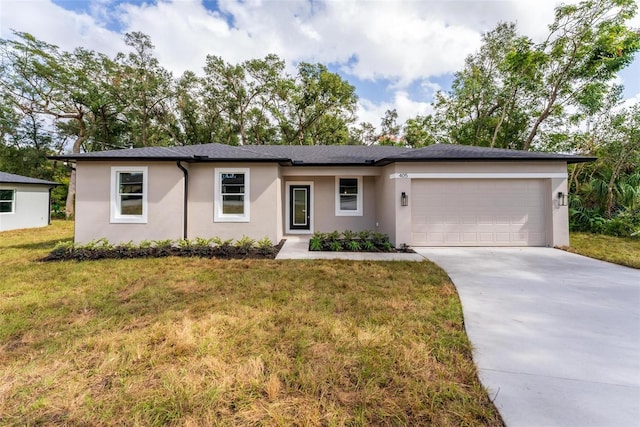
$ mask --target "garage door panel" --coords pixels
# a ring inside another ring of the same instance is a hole
[[[435,233],[431,232],[433,233],[424,233],[424,235],[429,239],[427,240],[435,242],[440,243],[444,243],[445,241],[443,233]]]
[[[494,180],[490,179],[478,180],[422,180],[414,179],[412,183],[412,245],[421,246],[544,246],[546,242],[545,199],[545,181],[532,179],[506,180]]]

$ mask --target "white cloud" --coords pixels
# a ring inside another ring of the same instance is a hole
[[[629,108],[637,104],[640,104],[640,93],[637,93],[636,95],[630,98],[624,100],[624,101],[621,106],[623,108]]]
[[[398,114],[398,123],[402,124],[408,119],[420,115],[426,115],[432,112],[432,107],[430,103],[418,101],[411,99],[409,94],[405,91],[400,90],[395,92],[392,102],[381,102],[377,103],[364,99],[358,101],[358,122],[369,122],[377,128],[379,128],[381,119],[387,110],[391,110],[395,108]]]
[[[544,34],[553,17],[553,7],[557,2],[550,0],[476,1],[373,1],[369,0],[327,1],[292,0],[284,2],[253,0],[221,0],[218,4],[220,12],[212,12],[205,8],[201,0],[163,0],[143,4],[117,3],[113,0],[91,0],[89,8],[91,15],[66,10],[46,0],[4,0],[2,36],[7,37],[7,26],[32,33],[38,37],[70,49],[80,45],[110,54],[124,49],[121,35],[106,29],[107,24],[118,23],[122,31],[141,31],[151,36],[161,62],[178,75],[186,69],[200,71],[207,54],[219,55],[231,63],[276,53],[290,63],[308,61],[339,64],[344,72],[362,80],[376,80],[382,78],[392,81],[396,88],[404,88],[413,81],[454,72],[461,67],[465,57],[479,48],[481,34],[493,28],[501,20],[517,20],[522,32]]]
[[[57,45],[64,50],[72,50],[80,45],[109,55],[113,55],[125,47],[120,35],[108,30],[104,27],[91,16],[86,14],[70,12],[58,6],[47,0],[29,0],[25,1],[13,0],[3,0],[0,6],[0,36],[4,38],[11,37],[11,31],[27,32],[44,41]]]
[[[10,29],[29,32],[41,39],[58,45],[68,51],[80,45],[113,56],[116,52],[127,50],[122,40],[122,32],[140,31],[151,36],[160,62],[177,76],[185,70],[201,71],[207,54],[217,55],[232,63],[276,53],[287,62],[290,72],[299,61],[320,62],[337,66],[349,77],[375,83],[383,80],[387,86],[380,86],[378,99],[389,98],[388,102],[374,102],[361,98],[359,119],[377,125],[386,109],[396,108],[403,119],[427,112],[428,104],[417,101],[441,88],[431,83],[434,78],[460,70],[466,56],[479,48],[482,33],[493,29],[499,21],[517,21],[519,32],[540,40],[547,32],[547,25],[553,21],[554,8],[561,1],[549,0],[492,0],[476,1],[442,0],[409,1],[337,0],[297,0],[277,1],[255,0],[218,0],[218,12],[209,11],[200,0],[160,0],[133,4],[110,0],[91,0],[86,13],[71,12],[47,0],[1,0],[0,37],[10,37]],[[408,88],[417,82],[421,93],[408,94]]]

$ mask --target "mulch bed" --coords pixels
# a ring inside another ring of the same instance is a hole
[[[79,261],[107,259],[154,258],[174,256],[183,257],[193,257],[223,259],[274,259],[284,244],[284,238],[276,245],[268,247],[261,247],[243,248],[230,245],[214,246],[199,246],[179,247],[173,246],[151,247],[122,247],[118,246],[111,248],[67,248],[55,249],[39,261],[43,262],[73,260]]]

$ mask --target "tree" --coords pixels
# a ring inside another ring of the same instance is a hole
[[[398,114],[396,109],[385,110],[385,114],[381,120],[381,132],[378,138],[378,144],[383,145],[402,145],[400,131],[402,126],[397,122]]]
[[[545,150],[546,132],[556,133],[559,128],[575,125],[602,110],[616,74],[632,61],[634,53],[640,49],[640,34],[626,26],[628,22],[635,14],[637,6],[633,0],[588,0],[575,5],[556,7],[556,16],[545,41],[537,44],[527,37],[517,35],[515,24],[501,23],[493,30],[484,35],[480,50],[466,59],[464,70],[457,72],[450,93],[435,95],[433,121],[442,124],[444,132],[436,138],[444,142],[528,150],[532,149]]]
[[[8,103],[3,116],[8,117],[12,114],[19,114],[25,117],[46,116],[50,118],[71,136],[75,137],[71,151],[78,154],[90,135],[90,123],[95,121],[94,109],[105,101],[108,84],[97,77],[103,75],[102,68],[108,60],[104,55],[78,48],[72,53],[60,51],[58,47],[36,39],[29,34],[15,32],[16,40],[0,40],[0,54],[2,58],[1,81],[2,99]],[[67,216],[73,215],[74,209],[73,202],[75,194],[75,171],[72,171],[66,205]],[[13,112],[7,114],[8,109]]]
[[[312,64],[303,62],[298,65],[298,71],[295,79],[285,79],[279,87],[279,99],[280,103],[275,113],[278,118],[281,136],[284,143],[303,145],[347,144],[349,140],[349,132],[348,125],[353,123],[357,100],[354,87],[335,73],[330,72],[323,64]]]
[[[591,0],[582,2],[577,5],[564,5],[556,8],[555,22],[550,26],[550,35],[537,49],[545,55],[541,72],[541,83],[531,95],[535,104],[543,107],[533,117],[523,148],[527,150],[531,148],[542,124],[551,116],[563,114],[565,107],[572,106],[586,108],[592,112],[598,111],[606,96],[611,81],[615,78],[616,73],[632,62],[635,52],[640,49],[640,34],[627,27],[626,23],[636,14],[638,4],[633,0]]]
[[[115,57],[118,64],[117,75],[113,83],[113,93],[118,100],[128,131],[129,139],[134,147],[144,147],[154,145],[171,145],[169,128],[174,119],[172,111],[169,107],[173,93],[173,79],[171,73],[162,67],[153,54],[154,46],[151,41],[150,37],[140,32],[134,32],[125,34],[125,43],[134,50],[128,54],[120,53]]]
[[[350,128],[349,145],[373,145],[377,140],[377,136],[375,127],[371,123],[367,122],[361,122],[358,126],[354,126]]]
[[[275,55],[268,55],[263,59],[253,59],[240,64],[234,65],[227,63],[220,57],[208,55],[206,60],[205,75],[203,82],[205,102],[209,116],[215,120],[219,117],[228,125],[222,141],[231,144],[263,144],[272,142],[272,136],[275,132],[271,120],[271,111],[275,103],[276,91],[281,81],[285,63]]]
[[[572,181],[574,189],[585,204],[590,207],[597,207],[599,212],[606,218],[612,218],[617,211],[640,208],[640,183],[638,179],[640,175],[640,105],[636,104],[629,108],[608,112],[595,119],[591,130],[582,138],[588,142],[590,152],[598,157],[597,161],[576,169]]]
[[[422,147],[437,143],[438,125],[435,121],[435,119],[432,115],[422,116],[419,115],[414,118],[408,118],[403,127],[404,141],[408,146],[415,148]]]

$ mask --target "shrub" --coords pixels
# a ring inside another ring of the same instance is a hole
[[[376,233],[369,231],[354,232],[350,230],[342,232],[334,231],[329,233],[315,232],[309,242],[309,251],[316,251],[328,250],[333,251],[345,251],[358,252],[362,251],[373,252],[391,252],[395,250],[387,235],[382,233]],[[409,252],[408,247],[403,250]]]
[[[354,231],[348,230],[346,230],[342,232],[342,235],[345,240],[353,240],[356,236],[357,235]]]
[[[370,231],[366,230],[365,231],[361,231],[357,233],[358,238],[365,241],[369,239],[370,239],[371,233]]]
[[[370,252],[375,250],[375,244],[370,240],[365,240],[362,245],[362,249],[365,251],[369,251]]]
[[[314,236],[310,239],[309,248],[310,251],[320,251],[323,249],[322,238],[314,233]]]
[[[330,250],[335,251],[341,251],[343,248],[341,242],[338,240],[332,240],[329,244],[329,246]]]
[[[273,245],[269,238],[260,239],[257,245],[254,239],[244,236],[233,247],[231,239],[224,241],[216,237],[211,239],[196,238],[192,241],[185,239],[175,241],[169,240],[150,241],[146,240],[137,245],[130,241],[113,246],[104,238],[92,241],[84,245],[75,245],[70,241],[58,243],[54,248],[42,261],[67,260],[94,260],[110,258],[115,259],[148,257],[185,256],[235,258],[245,258],[249,256],[259,258],[274,258],[278,251],[279,247]],[[210,242],[219,242],[218,246],[211,246]]]
[[[570,219],[570,231],[578,231],[609,235],[619,237],[629,237],[640,229],[640,221],[637,215],[624,211],[616,213],[612,218],[608,219],[604,217],[599,209],[595,208],[586,208],[580,206],[569,209]]]
[[[351,240],[347,242],[347,247],[350,251],[357,252],[361,250],[361,246],[360,243],[356,240]]]
[[[246,254],[248,254],[255,244],[255,239],[243,235],[241,239],[237,240],[235,246],[242,252]]]
[[[257,241],[256,245],[260,252],[266,255],[272,253],[274,250],[274,246],[272,242],[269,238],[265,236],[265,237]]]
[[[628,237],[636,231],[636,227],[635,227],[630,219],[622,217],[616,217],[604,222],[603,229],[603,234],[619,237]]]

